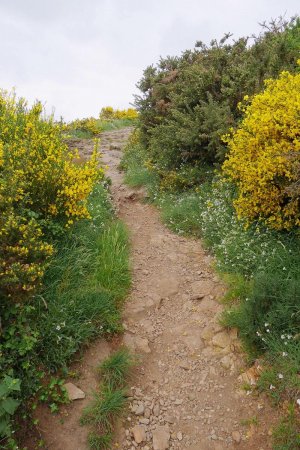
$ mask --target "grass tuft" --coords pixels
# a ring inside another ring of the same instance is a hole
[[[126,393],[125,389],[112,389],[108,386],[103,386],[101,393],[96,393],[93,400],[92,404],[85,409],[83,413],[82,420],[82,424],[92,424],[96,425],[105,431],[112,431],[116,418],[120,417],[122,413],[127,400]]]
[[[102,435],[99,435],[94,432],[92,432],[91,434],[90,432],[88,439],[88,443],[91,449],[94,450],[110,450],[112,447],[112,435],[111,433],[107,433]]]
[[[135,362],[133,357],[130,353],[127,348],[124,347],[119,350],[113,354],[102,363],[99,367],[104,384],[113,390],[113,389],[124,388],[129,377],[133,366]]]
[[[109,356],[100,366],[101,382],[99,392],[94,393],[94,398],[91,404],[85,409],[81,418],[81,423],[95,426],[97,433],[93,432],[90,436],[89,443],[91,448],[102,449],[108,448],[112,441],[112,434],[115,422],[123,414],[124,408],[127,403],[127,392],[126,388],[127,382],[134,364],[134,358],[126,348],[122,348]]]
[[[282,418],[280,422],[273,431],[273,450],[295,450],[300,448],[300,422],[299,415],[295,410],[295,406],[291,404],[289,406],[287,414]]]

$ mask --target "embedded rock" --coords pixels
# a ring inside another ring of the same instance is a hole
[[[66,389],[68,396],[69,400],[73,401],[74,400],[81,399],[85,398],[85,393],[80,389],[72,383],[69,382],[63,385],[65,386],[62,386]]]

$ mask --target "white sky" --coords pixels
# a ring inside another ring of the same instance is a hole
[[[287,18],[300,12],[299,0],[145,0],[0,0],[0,88],[7,89],[16,88],[17,95],[26,97],[30,102],[36,99],[43,101],[49,113],[54,107],[57,118],[62,115],[67,121],[79,117],[97,116],[102,106],[110,105],[116,107],[127,108],[133,100],[133,94],[136,90],[135,85],[142,75],[143,69],[158,60],[159,56],[178,55],[187,48],[193,48],[197,40],[208,42],[213,38],[221,38],[225,32],[232,32],[237,37],[251,34],[259,29],[258,23],[285,14]]]

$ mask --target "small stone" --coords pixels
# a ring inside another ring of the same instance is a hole
[[[151,350],[149,346],[149,342],[148,339],[144,338],[136,337],[135,340],[136,349],[139,351],[146,353],[151,353]]]
[[[65,385],[63,386],[66,390],[68,395],[69,400],[73,401],[74,400],[81,399],[85,398],[85,393],[80,389],[72,383],[68,382],[70,383],[63,384]]]
[[[146,440],[146,436],[145,429],[144,427],[140,425],[136,425],[136,426],[132,428],[132,432],[134,437],[135,442],[138,444]]]
[[[156,450],[167,450],[169,447],[170,434],[168,428],[164,426],[158,426],[153,432],[153,449]]]
[[[158,417],[160,413],[160,408],[158,404],[157,403],[154,405],[153,412],[154,416]]]
[[[151,411],[150,408],[145,408],[144,415],[144,417],[149,419],[151,415]]]
[[[140,403],[136,408],[134,412],[135,412],[136,415],[143,415],[145,410],[144,404],[142,403]]]
[[[241,434],[237,431],[233,431],[232,434],[232,438],[236,443],[240,443],[241,439]]]
[[[181,362],[179,365],[179,367],[183,369],[188,371],[189,369],[190,371],[190,365],[186,362]]]
[[[171,424],[175,423],[175,418],[172,416],[167,416],[166,415],[165,420],[167,423]]]
[[[228,369],[231,367],[232,363],[232,362],[231,358],[227,355],[225,355],[220,361],[221,364],[223,368]]]
[[[138,421],[142,424],[148,425],[150,422],[151,421],[147,418],[142,418]]]
[[[182,442],[183,436],[181,432],[178,432],[177,434],[177,438],[180,442],[181,440]]]
[[[193,296],[198,296],[198,298],[202,298],[210,294],[214,286],[213,286],[211,281],[207,280],[203,280],[199,281],[196,281],[191,284],[191,290],[193,294]]]
[[[207,325],[203,330],[201,334],[202,339],[206,340],[210,340],[214,335],[216,331],[213,325]]]
[[[136,193],[134,191],[130,191],[123,197],[127,200],[134,200],[136,197]],[[114,148],[112,145],[110,146]]]

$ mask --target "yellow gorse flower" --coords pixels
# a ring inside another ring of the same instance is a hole
[[[300,225],[300,214],[299,197],[290,195],[288,188],[292,183],[299,182],[299,171],[294,168],[299,167],[300,155],[300,74],[292,74],[288,72],[283,72],[278,79],[270,79],[265,81],[265,90],[254,97],[249,105],[244,107],[244,118],[239,127],[231,136],[224,136],[224,140],[228,143],[229,155],[223,166],[223,170],[238,186],[238,197],[234,204],[239,216],[248,218],[250,222],[257,219],[262,220],[268,225],[276,229],[288,229]]]

